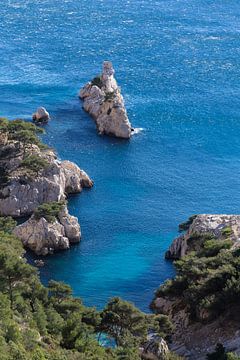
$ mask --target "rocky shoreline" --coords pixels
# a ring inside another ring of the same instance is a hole
[[[32,124],[20,120],[10,121],[1,118],[0,125],[0,180],[1,184],[0,189],[0,216],[10,216],[16,218],[31,216],[29,220],[20,225],[15,229],[15,233],[22,241],[24,245],[32,250],[37,254],[46,255],[55,251],[69,248],[71,243],[80,241],[80,227],[77,218],[69,215],[66,205],[61,210],[55,221],[48,222],[43,216],[37,220],[34,216],[34,212],[43,204],[51,204],[58,203],[67,199],[68,194],[76,194],[81,192],[85,188],[92,188],[93,182],[86,173],[75,164],[67,160],[63,161],[58,160],[56,153],[41,142],[38,137],[39,128]]]
[[[240,245],[240,215],[223,215],[204,214],[192,216],[186,223],[180,225],[180,229],[187,231],[175,239],[164,256],[168,259],[179,260],[175,262],[177,274],[173,279],[165,282],[157,291],[151,307],[155,313],[167,315],[175,327],[170,345],[170,349],[185,359],[194,360],[201,360],[206,359],[206,353],[213,353],[217,343],[223,344],[227,351],[240,354],[240,335],[239,326],[240,322],[237,284],[238,280],[238,260]]]

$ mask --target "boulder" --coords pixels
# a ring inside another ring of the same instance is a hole
[[[81,233],[80,226],[76,217],[70,216],[66,207],[66,205],[53,222],[50,222],[43,217],[37,219],[34,214],[30,218],[30,219],[15,228],[13,232],[22,242],[25,247],[30,249],[38,255],[46,255],[55,251],[68,249],[71,243],[75,243],[80,241]]]
[[[43,107],[39,107],[37,110],[32,116],[33,121],[34,121],[38,123],[42,123],[47,122],[50,118],[50,116],[46,109]]]
[[[79,96],[83,101],[83,108],[92,116],[96,123],[99,134],[105,134],[126,139],[130,138],[134,131],[129,121],[121,92],[114,77],[114,70],[111,62],[105,61],[103,64],[103,68],[101,76],[94,79],[86,84],[80,91]]]

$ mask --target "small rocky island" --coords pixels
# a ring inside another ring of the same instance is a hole
[[[38,254],[46,255],[56,250],[67,249],[71,243],[80,241],[80,228],[77,218],[69,215],[65,201],[69,194],[80,193],[84,187],[90,188],[94,185],[89,176],[74,163],[67,161],[59,161],[54,151],[40,141],[38,135],[44,131],[35,125],[31,123],[20,120],[9,121],[2,117],[0,120],[0,216],[10,216],[17,218],[31,216],[29,220],[18,226],[14,231],[17,236],[21,239],[24,245]]]
[[[102,75],[96,77],[90,82],[87,83],[80,91],[79,96],[83,101],[83,109],[90,114],[95,121],[99,134],[103,135],[104,134],[126,139],[130,138],[134,131],[128,118],[123,98],[121,94],[120,89],[114,77],[114,70],[111,62],[105,61],[103,65]]]

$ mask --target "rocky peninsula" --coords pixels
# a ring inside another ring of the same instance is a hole
[[[122,138],[129,139],[134,132],[134,130],[128,118],[122,95],[119,87],[114,77],[115,72],[111,62],[105,61],[103,64],[102,74],[100,76],[96,76],[93,80],[87,83],[80,91],[79,96],[83,101],[83,109],[90,114],[96,123],[97,129],[100,135],[104,134]]]
[[[37,135],[44,131],[33,124],[19,120],[10,121],[0,118],[0,216],[10,216],[17,218],[31,216],[29,220],[18,226],[15,230],[16,234],[22,239],[24,245],[39,254],[45,255],[55,250],[67,249],[70,243],[80,241],[80,227],[76,218],[69,215],[65,204],[55,215],[54,221],[50,221],[44,216],[37,218],[35,213],[40,206],[47,204],[47,211],[54,203],[59,204],[67,198],[68,194],[80,193],[85,186],[89,188],[93,186],[93,182],[86,173],[75,164],[68,161],[59,161],[54,151],[42,143]]]
[[[186,232],[175,239],[166,254],[166,258],[175,259],[176,275],[173,279],[167,281],[157,290],[151,306],[156,313],[167,315],[173,323],[175,327],[170,348],[186,359],[197,360],[206,359],[206,354],[213,352],[217,343],[223,344],[227,351],[240,354],[240,333],[239,329],[240,319],[239,289],[240,269],[240,215],[221,215],[204,214],[191,216],[188,221],[180,225],[180,229]]]

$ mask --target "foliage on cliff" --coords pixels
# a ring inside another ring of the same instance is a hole
[[[93,308],[88,308],[83,305],[80,299],[73,297],[71,288],[62,282],[50,281],[48,287],[44,287],[40,282],[37,270],[33,267],[26,263],[21,242],[11,233],[15,223],[11,218],[0,218],[0,351],[2,360],[118,360],[139,360],[139,345],[144,342],[149,331],[156,331],[165,337],[171,334],[172,328],[168,318],[163,316],[148,315],[140,311],[132,304],[117,298],[112,299],[101,312]],[[110,336],[116,343],[116,348],[105,348],[99,345],[98,339],[101,333]]]
[[[58,201],[60,202],[55,202],[45,203],[39,206],[34,212],[34,218],[38,220],[43,217],[49,222],[53,222],[58,218],[59,214],[62,210],[66,204],[66,202],[64,201]]]
[[[17,171],[19,175],[27,176],[28,177],[39,176],[43,170],[49,166],[49,163],[40,152],[48,148],[41,140],[38,135],[44,133],[43,129],[29,122],[19,119],[11,121],[5,118],[0,118],[0,134],[3,143],[0,152],[1,167],[0,176],[0,185],[6,185],[11,176],[11,171]],[[11,170],[6,171],[6,162],[14,158],[22,159],[16,170],[16,163]]]
[[[233,243],[228,237],[232,229],[224,232],[225,239],[220,240],[209,235],[198,236],[197,242],[202,245],[196,250],[179,260],[174,262],[177,274],[175,278],[167,281],[160,287],[156,293],[156,297],[168,296],[179,297],[188,308],[193,319],[195,318],[207,320],[213,319],[232,305],[239,303],[240,297],[240,249],[232,247]]]

